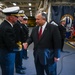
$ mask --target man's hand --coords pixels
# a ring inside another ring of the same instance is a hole
[[[28,43],[23,43],[24,50],[25,49],[27,49],[28,45]]]
[[[59,58],[54,57],[54,61],[57,62],[59,61]]]

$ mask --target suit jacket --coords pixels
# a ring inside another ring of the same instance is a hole
[[[59,58],[60,56],[60,52],[59,54],[60,50],[61,44],[60,46],[61,43],[60,38],[60,34],[57,26],[49,24],[48,22],[41,37],[39,41],[38,38],[38,32],[39,26],[34,27],[31,34],[29,39],[27,40],[28,44],[31,44],[33,41],[34,45],[34,54],[35,61],[36,63],[38,57],[40,61],[40,62],[45,65],[49,63],[53,63],[54,61],[54,57]]]
[[[18,50],[18,46],[19,47],[16,43],[15,35],[13,27],[5,20],[1,23],[0,28],[0,49],[7,50],[9,52],[13,52],[14,50]]]

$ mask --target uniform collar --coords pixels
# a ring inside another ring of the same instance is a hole
[[[13,27],[13,24],[7,20],[6,21]]]

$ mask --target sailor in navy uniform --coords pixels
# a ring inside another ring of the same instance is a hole
[[[17,21],[14,25],[14,28],[16,36],[16,42],[18,43],[20,41],[22,45],[22,37],[21,36],[23,32],[21,31],[23,31],[22,22],[24,15],[25,15],[23,10],[20,10],[18,14],[19,16]],[[26,69],[26,68],[22,66],[22,60],[23,62],[22,58],[22,54],[23,50],[19,52],[17,52],[15,58],[16,56],[15,61],[15,67],[16,73],[23,74],[25,74],[24,70]]]
[[[2,12],[6,15],[6,19],[1,23],[0,28],[0,64],[2,72],[2,75],[14,75],[14,69],[15,57],[15,53],[19,51],[20,49],[21,51],[22,45],[18,45],[15,40],[16,40],[15,37],[13,26],[13,24],[17,21],[18,13],[18,12],[20,8],[17,6],[15,7],[9,7],[2,10]]]
[[[28,17],[26,15],[23,17],[22,26],[23,24],[23,28],[22,41],[23,43],[27,41],[25,40],[27,40],[29,36],[29,32],[28,23]],[[29,58],[27,54],[27,50],[23,49],[23,59],[28,59]]]

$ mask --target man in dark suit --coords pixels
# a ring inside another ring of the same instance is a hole
[[[47,75],[57,75],[56,70],[56,63],[59,59],[60,55],[60,49],[61,45],[60,47],[61,42],[60,38],[60,34],[57,26],[53,25],[52,25],[49,23],[47,23],[47,15],[44,13],[40,13],[36,15],[36,22],[37,26],[33,28],[33,29],[29,38],[26,42],[27,43],[23,43],[24,48],[26,49],[28,46],[29,45],[33,42],[34,44],[34,50],[33,48],[34,52],[34,58],[36,70],[37,75],[45,75],[44,72],[45,71]],[[40,37],[40,39],[38,35],[38,34],[40,30]],[[41,31],[40,29],[42,27]],[[41,33],[42,31],[42,35]]]
[[[15,52],[18,52],[21,48],[22,50],[22,45],[18,45],[16,42],[15,35],[13,27],[14,24],[17,20],[18,13],[17,15],[19,8],[20,7],[8,7],[10,8],[6,8],[1,11],[6,15],[6,19],[1,23],[0,28],[0,64],[2,72],[2,75],[14,75],[14,70],[15,56]]]
[[[66,19],[65,21],[64,19],[60,21],[60,25],[58,27],[60,32],[61,38],[61,50],[63,53],[64,42],[66,35],[66,29],[65,24],[66,26]]]

